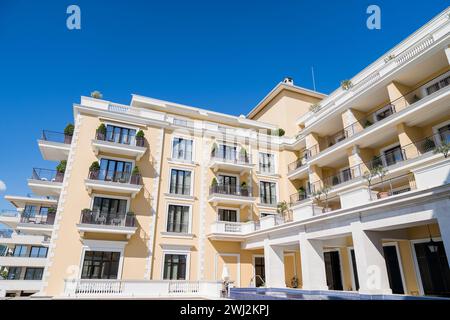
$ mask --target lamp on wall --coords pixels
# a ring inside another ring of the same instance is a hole
[[[427,245],[429,250],[430,250],[431,253],[436,253],[438,251],[438,247],[436,243],[436,242],[433,241],[430,230],[429,225],[427,225],[428,230],[429,234],[430,240]]]

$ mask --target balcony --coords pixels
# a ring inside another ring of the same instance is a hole
[[[52,232],[55,220],[56,214],[56,210],[49,212],[45,215],[41,215],[36,211],[25,211],[21,214],[19,223],[17,226],[17,231],[24,231],[31,234],[40,235],[50,236]]]
[[[211,156],[210,167],[216,172],[220,170],[223,170],[231,172],[236,172],[242,174],[242,173],[251,171],[253,169],[254,165],[251,160],[251,157],[248,155],[243,156],[243,155],[232,154],[226,155],[218,153],[216,154],[212,153]]]
[[[0,278],[0,288],[4,289],[6,291],[34,291],[39,292],[42,288],[42,284],[43,284],[42,280],[29,280],[21,279],[5,280],[1,280]]]
[[[241,187],[229,185],[216,185],[210,187],[209,197],[208,201],[212,203],[215,207],[218,204],[232,204],[239,205],[242,207],[248,205],[253,204],[255,200],[255,197],[252,197],[252,192],[251,188],[247,187]]]
[[[69,153],[72,140],[72,136],[57,132],[45,130],[42,133],[42,139],[38,140],[38,144],[40,151],[42,155],[45,160],[56,161],[67,160]]]
[[[91,233],[110,234],[125,235],[128,239],[137,231],[135,215],[132,212],[111,214],[112,213],[105,213],[89,210],[82,210],[79,224],[77,224],[77,228],[82,237],[84,237],[85,233]]]
[[[13,229],[15,229],[18,224],[20,220],[19,213],[17,210],[2,210],[0,213],[0,223],[4,224],[9,227]]]
[[[117,171],[119,172],[104,170],[90,171],[88,177],[85,181],[85,186],[89,193],[93,191],[99,191],[119,193],[124,194],[131,195],[133,199],[138,193],[139,193],[143,186],[142,183],[142,178],[140,174],[133,174],[130,172]]]
[[[243,241],[241,236],[256,230],[256,226],[253,221],[247,222],[239,222],[219,221],[215,221],[211,226],[210,234],[208,236],[211,240],[215,240],[222,241],[220,240],[235,241]]]
[[[408,125],[417,126],[417,118],[424,122],[432,122],[438,119],[442,119],[442,115],[447,113],[448,98],[450,90],[450,71],[439,75],[430,80],[426,83],[413,88],[408,92],[396,99],[390,101],[374,111],[357,118],[354,122],[340,130],[328,135],[323,133],[321,143],[312,146],[308,148],[310,159],[314,164],[325,156],[338,149],[340,154],[344,154],[346,148],[353,144],[357,143],[361,145],[369,144],[377,139],[388,137],[397,132],[395,126],[400,123],[405,123]],[[354,109],[361,113],[365,111]]]
[[[28,185],[34,194],[41,196],[59,196],[62,188],[62,184],[64,177],[64,173],[59,172],[55,170],[44,169],[40,168],[34,168],[30,179],[28,179]]]
[[[308,176],[308,168],[307,164],[308,154],[305,149],[304,155],[300,157],[300,158],[293,162],[288,165],[288,178],[292,180],[304,178]]]
[[[92,140],[92,147],[95,154],[104,153],[112,154],[116,155],[127,156],[135,158],[137,161],[140,160],[147,150],[145,137],[126,136],[123,140],[123,142],[117,142],[114,136],[108,137],[105,133],[97,131],[96,136],[94,140]]]
[[[0,256],[0,266],[5,267],[12,267],[16,266],[23,267],[44,267],[46,266],[47,258],[45,257],[39,257],[19,256],[7,255],[5,256]]]

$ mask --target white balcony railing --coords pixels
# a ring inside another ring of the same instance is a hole
[[[225,234],[223,233],[244,234],[249,233],[255,231],[255,225],[253,221],[247,222],[237,222],[219,221],[215,221],[211,226],[211,232],[214,233],[220,233]]]
[[[151,280],[147,281],[133,280],[102,280],[80,279],[65,279],[65,286],[64,295],[70,297],[84,296],[87,297],[109,297],[113,296],[130,297],[141,297],[170,296],[191,297],[195,296],[204,297],[212,297],[216,298],[220,297],[222,287],[222,283],[218,281],[195,281],[173,280]]]

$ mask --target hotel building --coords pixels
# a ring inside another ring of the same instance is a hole
[[[0,238],[9,247],[0,258],[6,280],[0,280],[0,291],[5,295],[34,293],[38,296],[67,297],[152,296],[219,296],[222,278],[228,277],[234,287],[300,288],[307,290],[330,290],[357,291],[363,294],[450,295],[450,160],[445,151],[450,146],[450,11],[447,9],[329,95],[297,87],[289,77],[277,85],[245,116],[234,116],[133,94],[129,106],[85,96],[73,106],[74,130],[68,134],[45,132],[37,144],[45,160],[66,161],[58,170],[33,169],[28,185],[36,197],[5,196],[19,211],[0,215],[0,220],[15,230],[10,238]]]

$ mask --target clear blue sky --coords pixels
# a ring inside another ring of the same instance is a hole
[[[44,129],[61,131],[67,123],[72,121],[72,103],[79,101],[80,95],[87,95],[94,90],[102,91],[105,99],[129,104],[131,94],[135,93],[237,115],[246,113],[278,82],[288,75],[293,77],[297,85],[312,88],[310,67],[314,65],[318,91],[329,93],[339,85],[340,80],[351,77],[444,9],[449,4],[446,0],[409,1],[367,1],[363,0],[323,1],[286,0],[282,1],[241,0],[211,1],[95,1],[91,0],[49,1],[0,0],[0,127],[4,135],[0,142],[0,178],[7,186],[6,192],[0,192],[0,208],[10,208],[10,204],[3,200],[3,194],[25,195],[29,191],[25,183],[33,167],[54,168],[55,164],[41,159],[36,140]],[[66,7],[71,4],[79,4],[82,14],[82,30],[70,32],[66,27]],[[382,29],[369,31],[366,27],[366,8],[371,4],[378,4],[382,11]]]

